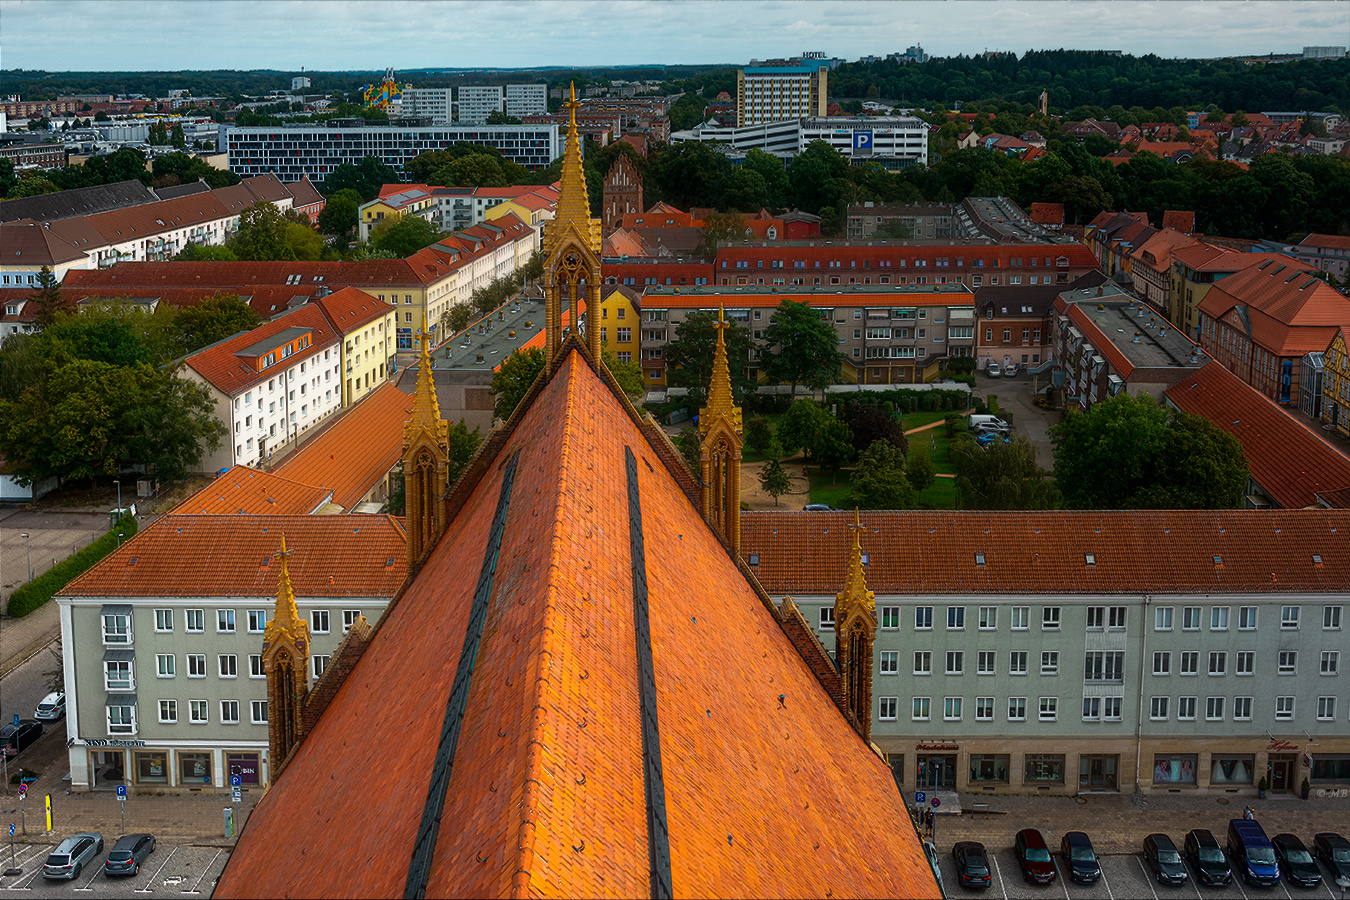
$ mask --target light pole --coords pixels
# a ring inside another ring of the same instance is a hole
[[[120,518],[122,507],[120,487],[120,480],[115,480],[114,482],[117,488],[117,507],[119,516]]]
[[[120,547],[120,544],[123,537],[123,533],[119,532],[117,535],[117,546]]]
[[[33,577],[32,573],[31,554],[31,539],[29,533],[22,533],[21,536],[25,539],[26,545],[27,564],[28,572],[28,582],[31,582]]]

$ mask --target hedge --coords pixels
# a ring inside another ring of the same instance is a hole
[[[110,531],[85,548],[60,562],[50,570],[14,591],[8,602],[8,614],[13,617],[25,616],[49,601],[54,595],[117,549],[119,530],[125,540],[137,533],[138,526],[134,517],[124,514]]]

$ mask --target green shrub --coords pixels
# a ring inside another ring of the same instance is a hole
[[[8,602],[8,615],[15,617],[22,617],[32,612],[51,599],[55,594],[117,549],[119,531],[125,540],[136,534],[138,527],[136,520],[130,515],[124,515],[112,529],[89,546],[60,562],[47,572],[14,591]]]

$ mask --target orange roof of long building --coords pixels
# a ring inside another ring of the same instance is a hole
[[[469,471],[447,530],[407,590],[386,612],[371,642],[317,723],[252,814],[214,896],[404,896],[418,843],[428,851],[426,896],[648,896],[656,868],[648,837],[668,832],[669,882],[676,896],[936,897],[940,895],[889,767],[852,728],[683,489],[672,459],[572,340],[558,367]],[[654,683],[648,733],[657,741],[664,802],[647,800],[640,667]],[[447,726],[448,701],[457,681],[465,692],[459,726]],[[481,635],[469,627],[481,583]],[[649,657],[642,651],[641,615],[649,616]],[[428,791],[439,758],[445,790]],[[436,838],[418,826],[438,811]],[[442,737],[450,727],[459,738],[448,749]],[[306,853],[295,852],[295,836],[304,835]],[[663,814],[667,832],[648,831]],[[841,553],[851,544],[841,528]]]
[[[172,509],[169,515],[313,515],[331,498],[331,490],[241,465],[236,465]]]

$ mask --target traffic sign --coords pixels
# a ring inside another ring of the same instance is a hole
[[[232,787],[232,802],[238,803],[242,801],[242,789],[239,785]]]
[[[20,724],[20,714],[16,712],[13,716],[13,725],[17,728]]]
[[[9,835],[12,836],[15,834],[16,828],[14,823],[10,823],[9,828]]]
[[[21,798],[26,794],[27,790],[27,785],[23,783],[19,784],[18,792]]]
[[[238,775],[231,775],[230,780],[231,786],[238,787],[242,785],[242,776]]]
[[[941,804],[940,798],[936,796],[930,800],[930,804],[934,809],[938,808]]]
[[[119,798],[124,800],[127,794],[127,790],[125,785],[117,785],[117,795]]]
[[[922,805],[926,800],[926,792],[920,791],[915,792],[915,802]]]

